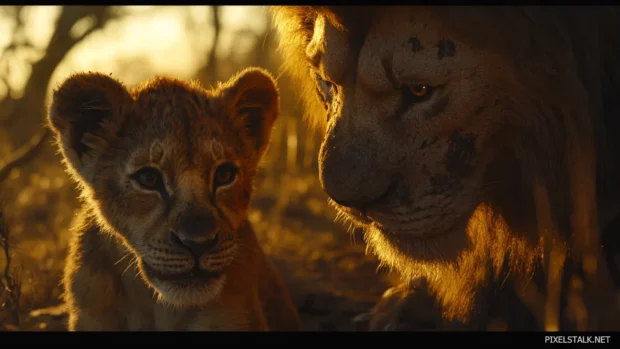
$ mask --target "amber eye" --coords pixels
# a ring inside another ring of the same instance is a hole
[[[430,91],[429,87],[425,85],[414,85],[409,87],[409,91],[410,91],[412,95],[418,98],[422,98],[428,95]]]
[[[234,181],[238,171],[236,167],[231,163],[222,163],[216,170],[214,176],[214,188],[230,184]]]
[[[160,172],[156,169],[149,167],[144,167],[135,173],[132,177],[135,180],[143,187],[146,189],[158,189],[162,184],[162,177]]]

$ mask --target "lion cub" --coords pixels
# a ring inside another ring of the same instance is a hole
[[[54,91],[48,117],[68,171],[79,185],[83,205],[78,224],[74,227],[64,277],[65,299],[70,308],[69,330],[301,330],[301,321],[278,274],[260,247],[246,216],[252,193],[252,182],[259,162],[269,142],[272,127],[279,113],[279,95],[276,84],[270,74],[258,68],[249,68],[212,90],[205,90],[196,84],[159,76],[130,91],[112,77],[96,73],[82,73],[71,76]]]

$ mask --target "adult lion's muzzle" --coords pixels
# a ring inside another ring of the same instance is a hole
[[[386,166],[385,160],[376,155],[381,153],[381,146],[373,135],[372,131],[364,132],[364,130],[352,130],[357,127],[347,123],[347,119],[341,118],[334,121],[334,127],[329,128],[322,144],[319,156],[319,175],[323,189],[332,200],[340,205],[362,210],[368,205],[384,195],[391,185],[390,166]]]

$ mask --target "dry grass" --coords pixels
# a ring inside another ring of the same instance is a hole
[[[19,318],[19,304],[21,295],[22,285],[17,270],[13,267],[12,260],[12,247],[10,238],[11,236],[10,231],[4,223],[2,212],[0,210],[0,245],[4,258],[4,268],[0,277],[0,326],[7,328],[14,328],[20,325]]]

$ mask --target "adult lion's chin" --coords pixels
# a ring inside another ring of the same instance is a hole
[[[357,210],[332,203],[339,212],[341,218],[349,221],[364,230],[365,240],[383,262],[401,271],[405,269],[409,273],[418,267],[441,264],[450,264],[457,261],[463,250],[467,248],[468,240],[466,232],[469,215],[458,216],[454,215],[451,219],[447,219],[445,215],[437,215],[438,219],[427,218],[423,220],[419,220],[413,225],[405,225],[389,217],[399,216],[396,212],[391,213],[384,211],[380,213],[369,210],[363,213]]]
[[[211,272],[200,270],[195,270],[190,272],[170,275],[163,275],[156,272],[146,264],[142,263],[142,273],[146,281],[155,289],[159,302],[177,309],[192,308],[202,308],[217,297],[221,292],[225,284],[226,274],[219,272]]]
[[[335,205],[341,216],[364,230],[367,241],[382,259],[389,264],[392,258],[413,261],[417,263],[427,262],[431,263],[452,262],[456,261],[461,252],[467,247],[467,236],[466,232],[469,215],[465,214],[460,217],[456,215],[451,215],[449,220],[445,214],[433,215],[418,219],[413,218],[409,220],[399,214],[398,209],[389,212],[385,210],[368,210],[363,213],[355,209]],[[407,220],[408,225],[402,223]]]
[[[409,233],[405,231],[397,231],[391,230],[377,222],[373,222],[365,227],[365,239],[372,249],[373,248],[381,260],[399,270],[407,269],[410,273],[412,266],[427,266],[441,264],[448,264],[457,262],[460,255],[467,245],[467,238],[464,227],[460,225],[455,225],[453,229],[447,230],[431,234],[424,234],[420,235]]]

